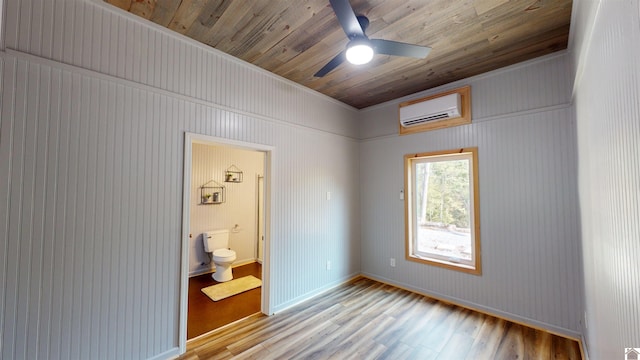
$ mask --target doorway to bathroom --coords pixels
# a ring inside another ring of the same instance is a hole
[[[268,257],[270,166],[273,148],[264,145],[248,143],[196,134],[186,133],[185,138],[185,156],[183,202],[183,222],[180,333],[180,347],[184,351],[189,340],[256,313],[270,314],[268,301],[269,281],[268,273],[269,265]],[[231,264],[232,281],[219,282],[212,278],[212,273],[225,267],[219,258],[212,255],[210,240],[212,232],[222,233],[234,255]],[[220,298],[212,294],[211,288],[217,292],[220,287],[235,288],[246,279],[254,285],[242,289],[239,293]]]

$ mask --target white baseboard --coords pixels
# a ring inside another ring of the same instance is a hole
[[[286,310],[291,308],[303,302],[321,294],[355,279],[362,275],[359,273],[353,273],[341,279],[328,284],[320,288],[304,294],[284,303],[283,303],[273,308],[273,313],[267,315],[272,315]]]
[[[174,359],[180,356],[180,354],[179,347],[176,347],[147,359],[148,360],[165,360]]]
[[[438,300],[492,316],[540,330],[556,335],[574,340],[580,342],[581,338],[581,334],[576,331],[560,327],[510,313],[482,305],[460,299],[414,287],[410,285],[401,283],[371,274],[366,273],[362,273],[361,276],[425,296]]]
[[[211,267],[213,268],[206,268],[190,272],[188,276],[189,277],[193,277],[205,274],[214,273],[215,271],[215,267]],[[248,259],[238,262],[234,262],[233,266],[232,264],[232,269],[238,267],[250,264],[256,262],[262,264],[261,262],[256,259]]]

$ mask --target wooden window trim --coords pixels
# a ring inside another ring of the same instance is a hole
[[[477,147],[470,147],[450,150],[430,152],[414,154],[408,154],[404,156],[405,216],[405,259],[411,261],[450,269],[476,275],[482,275],[482,269],[480,235],[480,216],[479,193],[479,184],[478,151]],[[459,153],[471,153],[472,162],[473,194],[473,223],[474,235],[472,240],[474,244],[475,267],[447,261],[434,259],[427,259],[416,256],[411,252],[413,237],[413,232],[411,218],[412,214],[410,208],[414,190],[410,183],[412,176],[411,158],[458,154]]]
[[[456,93],[459,93],[461,97],[461,117],[454,118],[435,121],[407,128],[403,127],[398,121],[399,131],[399,135],[404,135],[439,129],[462,125],[470,124],[472,120],[471,115],[471,86],[465,86],[456,89],[430,96],[403,102],[398,105],[398,119],[400,108],[402,107]]]

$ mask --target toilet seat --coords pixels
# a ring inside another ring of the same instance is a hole
[[[235,251],[228,249],[218,249],[213,252],[213,257],[221,260],[221,261],[225,261],[225,259],[230,258],[235,258],[236,254]]]

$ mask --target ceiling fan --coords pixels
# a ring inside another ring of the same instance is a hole
[[[380,39],[370,39],[366,36],[365,32],[369,24],[368,18],[364,16],[356,16],[355,13],[348,0],[330,0],[330,3],[335,12],[339,22],[349,39],[346,49],[340,53],[330,61],[313,76],[318,77],[322,77],[334,69],[346,60],[353,64],[357,65],[366,64],[372,59],[374,54],[382,54],[417,58],[421,59],[426,57],[432,49],[428,47]]]

